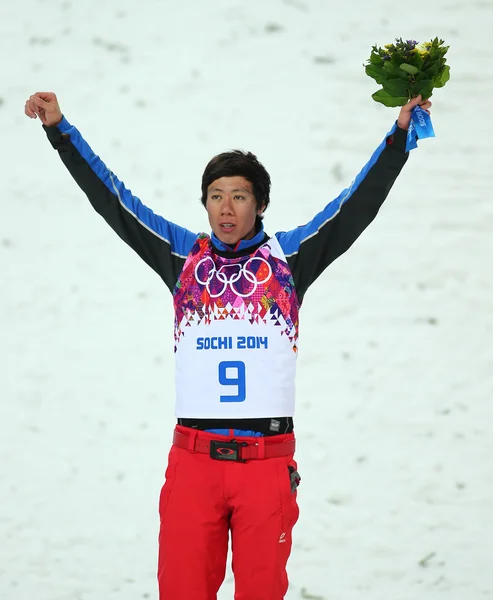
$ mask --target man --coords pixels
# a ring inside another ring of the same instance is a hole
[[[347,250],[376,215],[406,161],[405,142],[411,111],[419,103],[427,112],[432,103],[416,98],[402,108],[395,124],[351,186],[303,227],[269,236],[263,229],[262,218],[270,200],[270,176],[253,154],[236,151],[219,154],[206,166],[202,179],[202,198],[212,231],[211,235],[195,234],[164,219],[145,207],[96,156],[76,128],[63,117],[55,93],[36,93],[26,101],[25,112],[31,118],[39,117],[51,143],[77,183],[110,226],[159,274],[172,293],[175,311],[176,415],[178,419],[161,496],[158,577],[161,600],[214,600],[224,578],[229,533],[231,533],[236,600],[282,600],[287,590],[286,564],[291,550],[291,531],[298,517],[297,488],[300,481],[294,456],[294,383],[298,333],[298,312],[306,290],[330,263]]]

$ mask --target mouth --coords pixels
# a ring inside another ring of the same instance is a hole
[[[219,226],[222,232],[232,232],[236,227],[236,225],[232,223],[220,223]]]

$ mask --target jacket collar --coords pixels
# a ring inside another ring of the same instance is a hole
[[[223,242],[211,231],[211,239],[214,246],[219,250],[229,252],[238,252],[246,249],[253,246],[258,245],[263,241],[264,237],[264,229],[263,224],[264,223],[260,222],[260,229],[253,238],[246,240],[241,240],[233,247]]]

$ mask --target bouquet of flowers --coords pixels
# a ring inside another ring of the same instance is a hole
[[[381,48],[373,45],[370,57],[365,67],[365,72],[383,87],[371,96],[374,100],[390,107],[403,106],[410,99],[419,95],[425,100],[431,96],[434,88],[443,87],[450,78],[450,67],[446,63],[445,55],[448,49],[443,40],[436,38],[432,41],[419,44],[414,40],[403,40],[397,37],[394,44],[388,44]]]
[[[445,55],[448,49],[443,40],[436,39],[419,44],[416,40],[403,40],[397,37],[394,43],[386,45],[382,48],[373,45],[370,57],[365,66],[365,72],[383,87],[372,95],[372,99],[389,107],[403,106],[412,98],[421,95],[423,101],[429,98],[435,88],[443,87],[450,78],[450,68],[446,63]],[[413,109],[407,140],[406,151],[417,147],[416,139],[435,136],[429,115],[418,106]]]

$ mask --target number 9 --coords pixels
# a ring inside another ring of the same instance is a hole
[[[220,402],[243,402],[246,398],[246,374],[245,363],[241,361],[223,361],[219,363],[218,368],[219,383],[222,385],[233,386],[237,386],[237,395],[220,395]],[[236,376],[228,377],[227,369],[236,369]]]

